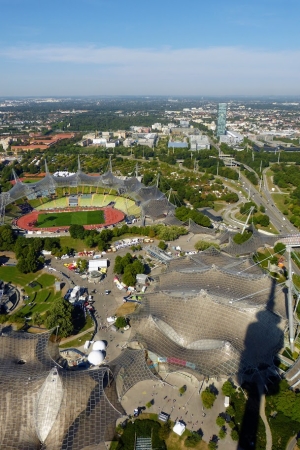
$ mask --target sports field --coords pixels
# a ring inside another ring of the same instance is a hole
[[[68,226],[76,224],[79,225],[88,225],[101,224],[105,223],[104,212],[103,210],[96,210],[92,211],[76,211],[56,213],[51,213],[39,214],[37,220],[36,227],[41,228]]]

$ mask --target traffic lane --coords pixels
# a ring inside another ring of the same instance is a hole
[[[293,232],[298,233],[299,231],[287,220],[289,219],[284,218],[286,223],[284,223],[283,219],[282,214],[273,203],[271,196],[269,200],[265,200],[257,191],[255,187],[252,184],[251,188],[253,193],[249,200],[253,200],[259,207],[261,205],[265,207],[267,211],[272,223],[278,230],[278,231],[290,233]],[[246,183],[249,182],[246,177],[241,175],[241,179]],[[265,189],[264,192],[268,192]]]
[[[277,221],[277,225],[280,225],[280,228],[288,233],[299,233],[299,230],[291,224],[287,218],[283,217],[283,216],[280,210],[275,206],[274,201],[270,192],[267,188],[267,184],[265,182],[265,187],[262,188],[263,193],[267,196],[267,202],[262,196],[260,199],[261,204],[270,210],[269,211]],[[246,176],[242,176],[246,183],[247,181]],[[254,189],[257,193],[257,189],[253,186],[253,191]]]

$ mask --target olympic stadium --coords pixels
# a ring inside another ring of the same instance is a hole
[[[97,225],[102,226],[117,223],[124,219],[125,214],[141,218],[143,224],[147,218],[154,221],[174,214],[175,206],[169,202],[165,195],[155,186],[146,187],[137,177],[117,177],[110,170],[102,175],[94,176],[83,173],[78,162],[78,172],[69,176],[57,176],[50,174],[46,165],[46,176],[36,183],[24,183],[15,176],[15,184],[9,191],[0,194],[0,219],[3,224],[5,215],[5,208],[12,203],[25,199],[30,202],[39,199],[48,199],[47,203],[43,201],[35,205],[35,217],[28,217],[27,222],[22,221],[18,226],[27,229],[29,224],[36,224],[37,216],[43,211],[49,213],[54,210],[65,212],[72,210],[104,210],[106,221]],[[64,193],[57,199],[57,190]],[[113,213],[112,210],[121,212],[121,214]],[[84,188],[89,188],[89,192],[85,192]],[[36,229],[32,225],[30,229]]]

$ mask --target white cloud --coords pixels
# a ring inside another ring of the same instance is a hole
[[[98,48],[92,45],[88,46],[49,46],[42,46],[0,49],[0,55],[6,62],[6,68],[12,63],[21,65],[26,63],[38,68],[43,71],[50,66],[52,73],[58,70],[62,77],[72,71],[74,79],[74,86],[85,82],[89,77],[82,68],[89,68],[98,72],[99,83],[104,76],[108,91],[104,92],[94,91],[98,84],[90,85],[90,93],[99,94],[103,93],[116,94],[124,93],[137,94],[149,93],[158,94],[217,94],[299,94],[298,79],[300,68],[300,51],[273,51],[248,49],[236,47],[189,48],[181,49],[163,48],[159,49],[143,48],[138,49],[117,47]],[[115,92],[116,84],[123,88],[123,92]]]

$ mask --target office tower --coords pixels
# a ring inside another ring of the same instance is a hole
[[[226,119],[227,107],[227,103],[219,103],[218,106],[217,128],[216,132],[217,136],[218,137],[226,134]]]

